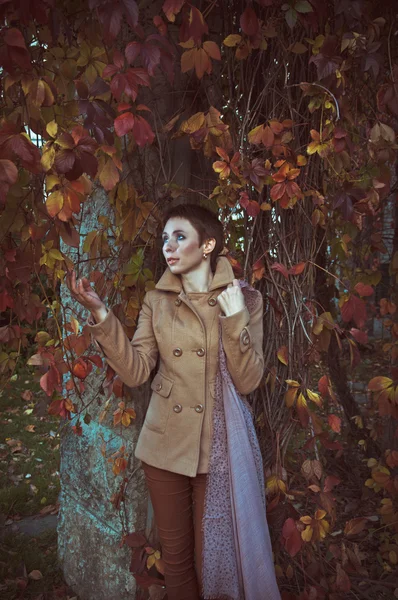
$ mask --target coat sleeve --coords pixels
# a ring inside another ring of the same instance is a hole
[[[223,345],[227,360],[228,370],[237,389],[241,394],[246,395],[253,391],[259,386],[264,372],[263,339],[263,297],[258,293],[256,305],[251,314],[246,307],[232,316],[220,316]]]
[[[87,326],[94,339],[101,347],[108,363],[120,377],[125,384],[131,387],[136,387],[147,381],[157,361],[158,353],[158,348],[152,325],[152,308],[146,293],[139,317],[136,331],[132,340],[129,340],[119,320],[110,310],[104,320],[97,324]]]

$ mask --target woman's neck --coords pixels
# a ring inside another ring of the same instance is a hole
[[[213,279],[213,274],[210,267],[210,263],[202,263],[200,268],[181,275],[182,283],[184,291],[188,293],[208,292]]]

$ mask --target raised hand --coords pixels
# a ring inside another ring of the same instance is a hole
[[[69,290],[70,290],[72,297],[76,300],[83,306],[91,312],[97,323],[104,319],[107,313],[107,310],[105,305],[93,288],[87,278],[82,278],[76,281],[76,274],[74,269],[67,274],[66,281]]]
[[[225,316],[230,316],[244,309],[245,305],[244,297],[237,279],[234,279],[232,284],[231,284],[219,295],[217,299],[221,309]]]

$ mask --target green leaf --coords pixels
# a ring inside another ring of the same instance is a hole
[[[299,0],[295,5],[295,10],[300,13],[306,13],[313,12],[313,9],[311,5],[308,1],[309,0]]]
[[[298,14],[296,10],[292,8],[288,8],[290,9],[286,11],[285,18],[287,23],[290,28],[294,27],[297,21],[297,16]]]

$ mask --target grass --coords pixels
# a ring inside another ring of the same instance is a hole
[[[5,519],[22,517],[36,514],[47,505],[56,503],[59,491],[59,438],[57,432],[59,425],[59,420],[47,414],[47,401],[37,382],[34,381],[32,372],[26,369],[17,374],[16,381],[11,381],[1,394],[0,399],[0,512]]]
[[[1,600],[15,600],[19,598],[41,600],[60,599],[76,597],[73,592],[69,592],[57,563],[57,540],[56,531],[50,531],[32,539],[24,535],[8,535],[3,538],[0,545],[0,594]],[[35,575],[41,577],[36,580],[31,577]]]
[[[16,523],[25,517],[56,509],[59,491],[59,419],[48,415],[47,408],[48,400],[35,379],[33,369],[24,366],[0,394],[0,525]],[[2,600],[11,600],[23,598],[35,600],[64,600],[77,597],[64,582],[57,560],[57,530],[52,529],[34,537],[24,534],[11,532],[11,527],[4,527],[0,532],[0,596]]]

